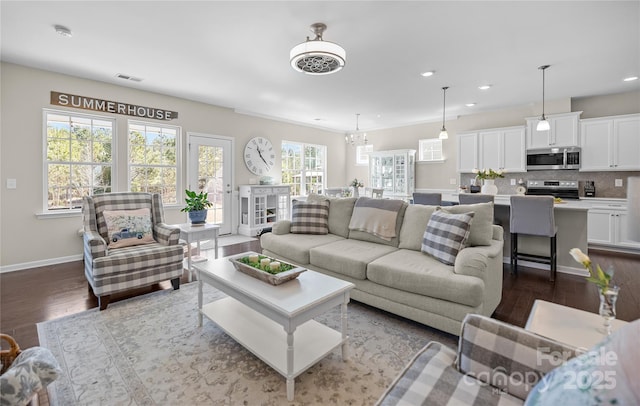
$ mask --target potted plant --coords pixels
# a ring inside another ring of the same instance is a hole
[[[192,224],[204,224],[207,214],[207,208],[208,208],[214,205],[208,200],[208,193],[201,192],[197,194],[195,191],[185,190],[186,196],[185,200],[186,206],[180,211],[184,212],[188,212],[190,220]]]

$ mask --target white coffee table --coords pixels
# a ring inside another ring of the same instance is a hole
[[[198,275],[199,326],[202,326],[202,314],[210,319],[235,340],[286,378],[287,399],[292,402],[294,395],[294,382],[295,378],[327,355],[334,349],[341,346],[342,360],[348,360],[347,307],[354,284],[309,270],[301,274],[298,278],[280,285],[274,286],[238,271],[226,257],[194,265]],[[337,306],[341,306],[341,331],[335,330],[311,319]],[[207,304],[202,303],[202,283],[209,284],[230,296]]]
[[[207,261],[206,257],[200,255],[196,258],[192,258],[191,242],[197,242],[198,253],[200,254],[200,241],[205,240],[214,240],[215,259],[218,259],[218,238],[220,225],[207,223],[200,225],[194,225],[190,223],[184,223],[182,224],[173,225],[180,228],[180,239],[184,240],[189,246],[187,255],[188,281],[192,282],[192,263],[197,262]]]
[[[526,325],[525,329],[546,337],[581,348],[590,348],[605,338],[603,323],[603,319],[599,314],[588,312],[542,300],[535,300]],[[612,331],[616,331],[628,322],[616,319],[612,321]]]

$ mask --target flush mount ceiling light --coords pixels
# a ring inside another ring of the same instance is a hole
[[[441,131],[439,135],[439,139],[444,140],[444,139],[448,139],[448,133],[445,127],[445,119],[446,99],[446,91],[449,87],[444,87],[442,88],[443,92],[443,123]]]
[[[485,85],[482,85],[478,87],[478,89],[483,90],[487,90],[491,88],[491,85],[487,85],[489,84]]]
[[[545,108],[544,110],[545,104],[545,70],[551,66],[549,65],[541,65],[538,69],[542,70],[542,115],[537,125],[536,130],[539,131],[546,131],[550,129],[550,125],[545,116]]]
[[[315,38],[311,41],[308,36],[306,41],[293,47],[290,53],[290,58],[291,66],[297,71],[312,75],[324,75],[337,72],[344,67],[346,60],[346,53],[344,49],[337,44],[323,40],[322,35],[327,27],[324,23],[315,23],[311,25],[311,31],[315,33]]]
[[[421,76],[425,77],[429,77],[434,75],[435,71],[427,71],[422,73],[421,72]]]
[[[360,134],[359,125],[359,112],[356,115],[356,127],[355,132],[349,135],[345,135],[345,142],[353,146],[358,145],[366,145],[368,142],[366,133]]]
[[[54,28],[56,33],[64,37],[68,37],[69,38],[73,36],[73,35],[70,29],[64,26],[60,25],[55,25]]]

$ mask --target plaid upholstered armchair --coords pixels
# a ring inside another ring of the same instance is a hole
[[[183,247],[178,244],[180,230],[165,224],[160,194],[127,192],[123,193],[111,193],[85,197],[83,203],[84,233],[83,237],[85,274],[91,289],[99,301],[100,310],[106,309],[112,293],[150,285],[165,280],[170,280],[174,289],[179,289],[180,279],[183,272]]]

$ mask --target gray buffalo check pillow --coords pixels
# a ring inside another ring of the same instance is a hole
[[[464,248],[470,232],[470,227],[474,216],[474,212],[455,214],[448,213],[441,210],[436,210],[430,217],[423,239],[421,251],[432,256],[441,262],[448,265],[454,265],[458,252]]]
[[[293,203],[291,227],[291,233],[296,234],[328,234],[328,226],[329,208],[330,204],[329,200],[321,200],[323,201],[309,202],[294,201]]]

